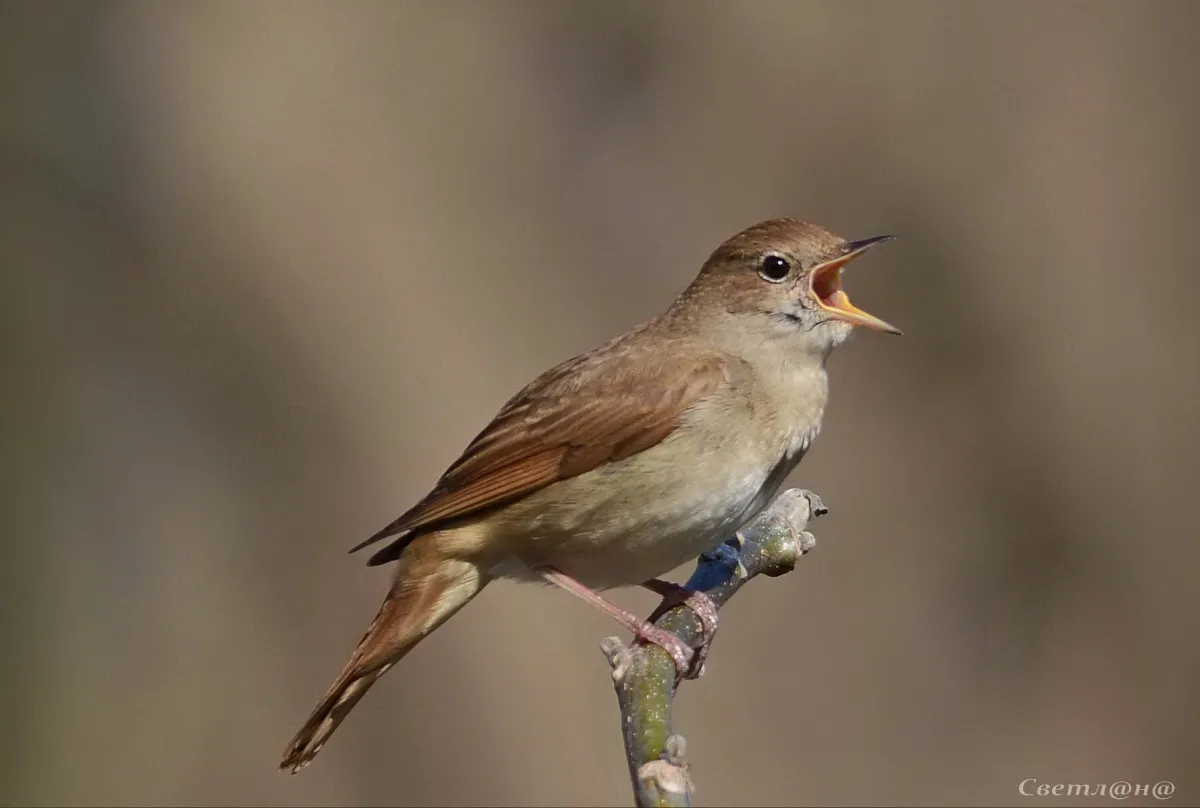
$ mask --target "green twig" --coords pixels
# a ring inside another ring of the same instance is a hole
[[[625,747],[637,806],[689,806],[693,790],[687,766],[683,761],[685,739],[671,731],[671,708],[675,690],[676,669],[670,656],[657,645],[643,644],[628,647],[612,636],[604,641],[601,647],[613,668],[613,678],[621,713]],[[815,537],[805,530],[810,519],[827,512],[816,493],[791,488],[777,497],[749,526],[715,550],[700,557],[696,570],[685,584],[688,588],[706,593],[719,608],[748,581],[761,574],[774,577],[791,571],[799,557],[815,546]],[[653,620],[654,624],[673,633],[690,646],[700,639],[702,626],[688,606],[678,604]]]

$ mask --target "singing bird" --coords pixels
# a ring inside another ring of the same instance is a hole
[[[852,305],[841,284],[844,265],[890,235],[849,242],[817,225],[781,217],[756,224],[722,243],[668,310],[601,346],[548,370],[511,398],[420,502],[353,550],[390,538],[367,564],[395,563],[395,579],[378,613],[340,675],[286,749],[280,767],[295,772],[313,758],[364,693],[419,642],[498,578],[551,583],[584,598],[631,629],[637,638],[664,646],[681,675],[691,675],[717,624],[711,601],[657,577],[719,545],[768,503],[818,435],[827,400],[826,358],[858,326],[899,335],[900,330]],[[705,628],[703,646],[693,649],[606,600],[597,591],[636,584],[690,605]]]

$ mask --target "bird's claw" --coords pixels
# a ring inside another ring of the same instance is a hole
[[[649,643],[659,646],[671,657],[676,671],[675,680],[676,684],[685,679],[698,677],[702,663],[697,663],[698,652],[686,644],[674,633],[648,623],[639,630],[634,645]]]
[[[642,585],[663,597],[663,601],[652,616],[652,621],[665,612],[679,605],[685,605],[694,613],[701,626],[699,644],[693,649],[689,648],[689,658],[687,666],[681,667],[676,657],[676,665],[679,679],[694,679],[702,675],[706,659],[719,624],[718,608],[707,594],[674,583],[655,579]],[[669,634],[680,646],[684,644],[673,634]]]

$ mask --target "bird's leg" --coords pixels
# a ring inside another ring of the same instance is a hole
[[[679,637],[644,620],[632,613],[612,603],[591,589],[565,574],[551,567],[539,567],[536,571],[548,582],[565,590],[588,602],[632,632],[637,640],[653,643],[663,648],[673,660],[677,673],[677,679],[693,678],[699,667],[695,663],[696,654]]]
[[[707,594],[672,582],[659,579],[652,579],[639,585],[663,597],[663,601],[651,616],[650,621],[656,620],[661,614],[678,605],[686,605],[696,616],[701,626],[701,637],[693,664],[694,673],[698,676],[708,654],[719,623],[717,607]]]

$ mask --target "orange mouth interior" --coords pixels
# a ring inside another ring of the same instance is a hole
[[[836,318],[854,325],[894,334],[902,333],[898,328],[854,306],[842,287],[841,274],[843,267],[858,253],[852,253],[842,258],[818,267],[811,276],[810,289],[819,306]]]
[[[813,275],[811,287],[813,295],[824,308],[836,311],[849,311],[850,301],[842,286],[841,275],[842,265],[832,265],[820,269]]]

